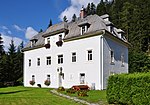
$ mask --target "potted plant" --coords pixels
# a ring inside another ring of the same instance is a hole
[[[44,84],[47,86],[49,86],[51,82],[49,80],[45,80]]]
[[[35,83],[34,79],[33,81],[32,79],[30,82],[29,80],[30,85],[32,85],[32,87]]]

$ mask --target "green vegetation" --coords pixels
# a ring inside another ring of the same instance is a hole
[[[16,87],[9,87],[5,88],[0,88],[0,105],[60,105],[61,102],[61,105],[82,105],[74,102],[75,101],[68,100],[68,99],[57,96],[50,93],[50,89],[44,88],[46,89],[40,88],[32,88]]]
[[[91,103],[101,103],[103,105],[109,105],[107,104],[106,95],[106,90],[100,90],[102,91],[98,90],[91,90],[87,92],[87,95],[89,95],[84,97],[78,96],[78,92],[74,93],[70,94],[72,93],[67,93],[67,91],[61,91],[62,94],[65,94],[73,97],[77,97],[77,98],[85,100]]]
[[[126,105],[150,105],[150,76],[150,72],[146,73],[142,73],[128,74],[123,74],[110,76],[108,81],[107,94],[107,99],[109,103],[121,104]]]

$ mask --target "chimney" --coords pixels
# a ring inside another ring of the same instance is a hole
[[[82,6],[82,9],[80,11],[80,18],[82,19],[86,17],[86,12],[84,6]]]

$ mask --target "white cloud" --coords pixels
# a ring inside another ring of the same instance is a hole
[[[7,32],[8,34],[12,34],[12,33],[9,29]]]
[[[27,27],[25,34],[25,37],[28,39],[30,39],[37,34],[39,33],[31,27]]]
[[[25,29],[18,26],[19,25],[14,24],[13,27],[18,31],[25,31]]]
[[[10,45],[12,38],[14,42],[15,47],[16,46],[19,46],[20,44],[23,40],[19,38],[15,37],[13,37],[6,35],[2,34],[3,42],[4,40],[3,46],[4,44],[4,50],[7,51],[8,51],[8,49]]]
[[[9,29],[5,26],[1,26],[1,27],[3,30],[7,30]]]
[[[63,19],[63,17],[66,16],[69,21],[72,19],[73,14],[76,14],[77,18],[79,16],[81,7],[82,7],[83,4],[85,8],[86,7],[88,3],[92,3],[92,2],[96,5],[101,1],[99,0],[68,0],[71,1],[71,5],[64,10],[60,15],[59,17],[62,21]]]

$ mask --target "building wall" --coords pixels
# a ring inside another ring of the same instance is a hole
[[[62,47],[57,47],[55,43],[58,36],[56,34],[55,36],[51,36],[51,42],[54,44],[52,44],[50,49],[41,48],[27,51],[24,52],[24,85],[28,87],[32,87],[29,83],[30,80],[32,80],[32,75],[35,75],[35,84],[33,87],[37,87],[37,84],[41,84],[42,87],[47,87],[47,86],[44,85],[44,81],[47,79],[47,75],[49,75],[50,73],[51,83],[49,87],[56,88],[59,86],[58,83],[58,73],[57,69],[61,67],[63,68],[62,72],[64,73],[64,81],[63,79],[62,84],[65,88],[69,88],[74,85],[79,85],[80,83],[80,73],[85,73],[85,84],[89,85],[90,87],[94,82],[96,90],[97,89],[102,89],[100,69],[100,43],[101,39],[100,36],[96,36],[88,38],[77,40],[66,42],[64,42]],[[91,61],[87,61],[87,50],[92,50],[93,52],[93,60]],[[63,54],[63,59],[64,63],[62,64],[58,64],[58,60],[57,55],[60,55],[58,54]],[[77,61],[76,62],[72,62],[72,52],[76,52],[77,57]],[[47,56],[51,56],[51,61],[52,59],[51,65],[46,65],[46,58]],[[40,58],[41,64],[40,66],[37,66],[37,58]],[[28,60],[31,59],[32,65],[30,68],[28,65]]]
[[[103,41],[103,80],[104,84],[103,88],[105,89],[107,85],[107,80],[110,75],[124,73],[128,73],[128,48],[124,45],[120,43],[119,43],[116,41],[111,39],[106,36],[104,36]],[[113,50],[114,52],[114,63],[111,63],[111,58],[110,54],[111,56],[110,51]],[[124,65],[122,65],[121,56],[121,54],[124,54]]]

